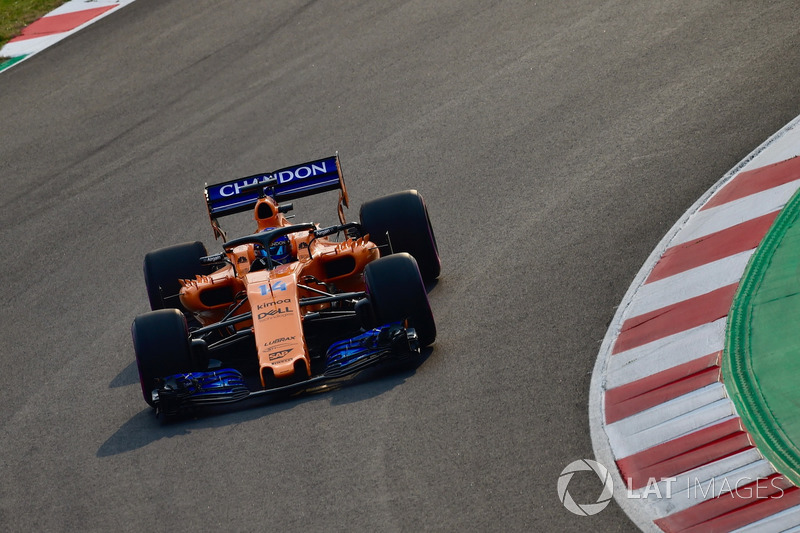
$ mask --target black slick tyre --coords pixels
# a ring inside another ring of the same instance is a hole
[[[423,281],[415,259],[409,253],[397,253],[379,259],[367,265],[364,272],[366,290],[375,322],[380,325],[407,320],[410,326],[416,330],[420,346],[425,348],[436,340],[436,327]]]
[[[362,204],[359,216],[361,225],[370,236],[370,240],[381,247],[381,256],[387,256],[391,253],[407,252],[416,259],[424,281],[429,282],[437,278],[442,270],[438,249],[425,202],[421,195],[415,190],[407,190],[376,199]]]
[[[133,343],[143,396],[147,403],[153,407],[152,391],[158,388],[158,380],[167,376],[195,370],[194,367],[187,323],[183,314],[178,309],[164,309],[146,313],[135,318],[131,328]]]
[[[174,308],[186,311],[181,305],[178,296],[181,287],[179,281],[181,279],[194,279],[197,275],[210,274],[210,267],[200,263],[200,258],[208,254],[203,242],[197,241],[172,246],[153,251],[145,255],[143,267],[146,287],[151,309],[156,310],[168,308]]]

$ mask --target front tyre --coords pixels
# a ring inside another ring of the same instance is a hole
[[[194,279],[197,275],[210,274],[210,267],[201,263],[200,258],[207,255],[207,251],[203,242],[198,241],[171,246],[153,251],[145,255],[143,267],[146,287],[151,309],[156,310],[170,308],[174,308],[186,311],[180,303],[178,296],[181,287],[179,281],[181,279]]]
[[[364,270],[365,286],[374,319],[378,325],[408,320],[409,326],[416,330],[420,346],[425,348],[436,340],[436,327],[423,281],[415,259],[407,253],[397,253],[369,263]]]
[[[414,189],[393,194],[364,203],[360,209],[360,222],[366,233],[370,234],[370,240],[381,247],[381,257],[386,256],[392,253],[407,252],[415,258],[423,278],[427,283],[439,277],[441,264],[437,245],[425,202],[420,194]]]
[[[153,390],[157,389],[161,378],[180,373],[187,373],[195,370],[186,319],[178,309],[164,309],[146,313],[135,318],[131,330],[143,397],[149,405],[154,406],[152,395]]]

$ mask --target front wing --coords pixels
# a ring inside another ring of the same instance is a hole
[[[412,329],[397,323],[378,327],[351,338],[333,343],[327,350],[325,369],[322,373],[303,381],[280,387],[254,391],[248,388],[240,371],[231,368],[171,375],[162,379],[163,386],[153,391],[153,403],[157,412],[170,416],[191,408],[232,403],[256,397],[303,391],[333,380],[354,374],[385,360],[406,358],[420,353],[416,332]]]

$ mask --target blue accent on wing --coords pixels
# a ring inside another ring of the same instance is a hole
[[[372,358],[381,356],[391,351],[388,335],[390,331],[403,327],[399,322],[378,327],[352,338],[333,343],[328,349],[326,355],[326,375],[331,375],[335,373],[351,371],[352,367],[369,362]]]
[[[164,386],[158,390],[161,401],[177,400],[181,403],[201,404],[226,403],[240,400],[249,395],[249,391],[240,372],[234,369],[222,369],[213,371],[177,374],[164,378]]]
[[[246,187],[258,184],[269,186],[268,194],[279,202],[318,193],[341,188],[337,155],[326,158],[285,168],[275,171],[250,176],[213,185],[206,186],[206,199],[211,217],[223,216],[243,211],[254,206],[259,196],[260,190],[241,191]]]
[[[177,414],[183,407],[230,403],[271,391],[288,389],[290,386],[267,390],[250,391],[241,373],[235,369],[227,368],[211,371],[182,373],[165,377],[161,386],[155,392],[159,410],[168,415]],[[418,353],[418,348],[409,344],[409,331],[399,322],[381,326],[351,338],[333,343],[326,352],[326,367],[323,373],[297,385],[342,377],[357,372],[390,356],[397,357],[407,353]]]

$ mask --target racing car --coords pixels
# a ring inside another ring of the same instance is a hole
[[[151,251],[144,256],[144,278],[151,311],[135,317],[131,330],[143,398],[157,413],[169,416],[204,406],[236,402],[255,397],[308,390],[355,373],[383,361],[418,361],[421,350],[435,342],[436,328],[425,287],[440,275],[441,263],[426,204],[416,189],[399,192],[361,204],[358,222],[346,222],[345,213],[349,200],[338,155],[204,187],[205,198],[214,237],[222,240],[222,250],[211,255],[200,240]],[[324,227],[315,223],[293,223],[288,213],[294,209],[290,200],[328,191],[339,191],[337,224]],[[254,233],[230,239],[220,225],[220,218],[251,211],[256,225]]]

